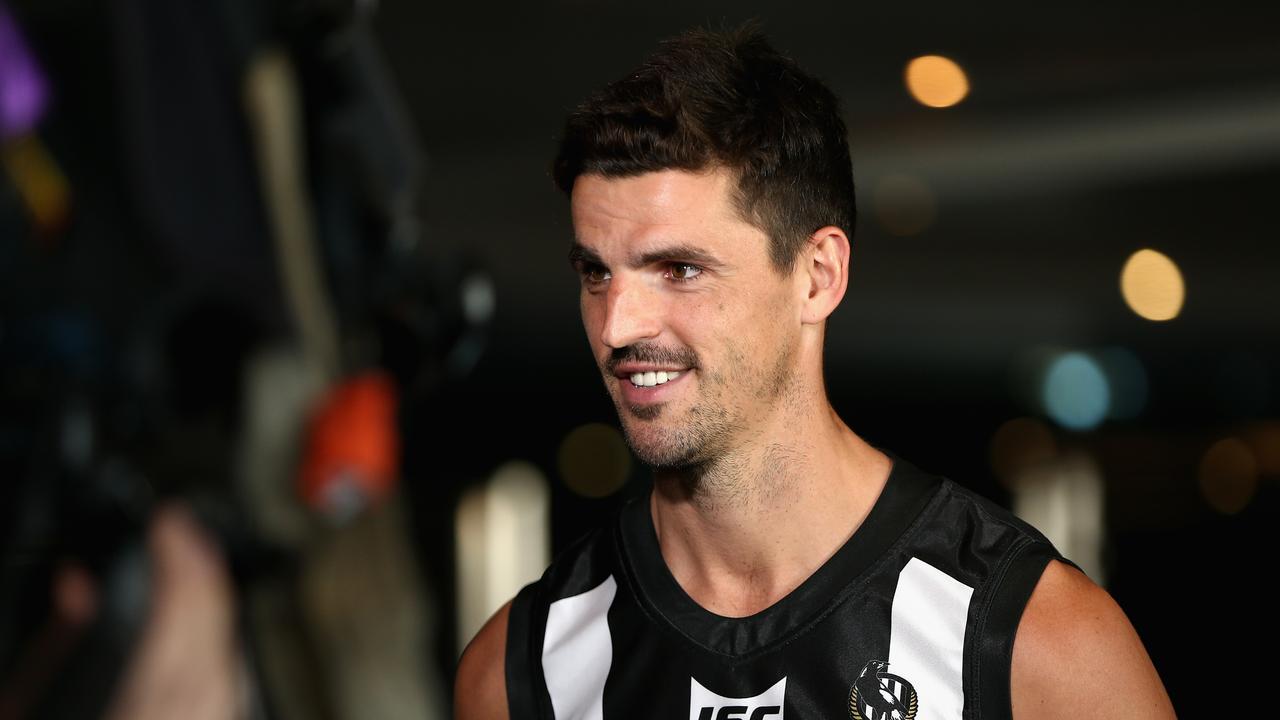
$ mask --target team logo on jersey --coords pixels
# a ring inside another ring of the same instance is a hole
[[[900,676],[886,672],[888,662],[873,659],[866,664],[851,689],[849,699],[849,710],[852,720],[912,720],[916,716],[918,708],[918,695],[912,684]]]
[[[721,696],[706,689],[691,677],[690,702],[690,720],[783,720],[783,711],[785,700],[786,676],[758,696],[746,698],[731,698]]]

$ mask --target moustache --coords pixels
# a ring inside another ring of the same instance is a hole
[[[604,364],[606,371],[610,374],[614,374],[618,365],[627,362],[650,363],[654,364],[692,368],[699,365],[696,354],[689,348],[668,348],[646,343],[638,343],[620,348],[613,349]]]

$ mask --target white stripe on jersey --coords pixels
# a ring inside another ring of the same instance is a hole
[[[916,720],[948,720],[961,718],[963,706],[963,653],[969,606],[973,589],[917,558],[912,558],[900,573],[893,601],[888,672],[902,677],[914,687],[918,695],[919,709]]]
[[[612,659],[612,643],[606,615],[616,594],[616,582],[611,574],[605,581],[592,590],[550,603],[542,652],[542,666],[556,720],[603,720],[603,694]]]

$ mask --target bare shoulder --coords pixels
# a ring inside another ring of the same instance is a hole
[[[1057,561],[1051,561],[1037,584],[1021,618],[1014,642],[1011,676],[1012,707],[1014,719],[1079,717],[1082,699],[1088,698],[1088,715],[1106,718],[1171,718],[1175,715],[1166,691],[1130,621],[1108,593],[1075,568]]]
[[[455,684],[454,705],[454,720],[505,720],[509,717],[505,679],[505,654],[508,620],[511,605],[509,601],[491,617],[467,646],[460,660]]]

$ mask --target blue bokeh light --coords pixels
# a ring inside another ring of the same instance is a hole
[[[1096,360],[1082,352],[1067,352],[1053,360],[1045,373],[1042,389],[1043,407],[1050,418],[1063,427],[1074,430],[1088,430],[1098,426],[1107,415],[1111,404],[1111,390],[1106,375]]]

